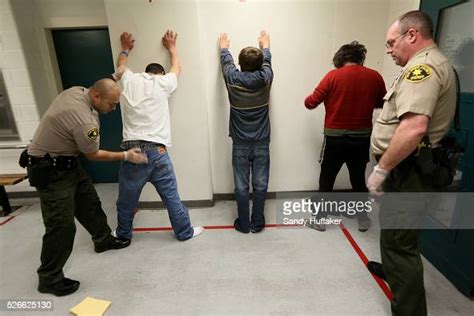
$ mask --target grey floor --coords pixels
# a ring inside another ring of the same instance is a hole
[[[38,199],[12,200],[13,204],[25,205],[14,213],[14,219],[0,227],[0,299],[52,299],[55,311],[32,313],[32,315],[68,315],[70,308],[82,301],[86,296],[113,301],[105,315],[210,314],[219,315],[228,314],[259,315],[265,314],[344,315],[390,315],[389,301],[371,275],[367,272],[360,259],[338,227],[330,227],[323,233],[304,228],[270,228],[259,234],[244,235],[231,229],[206,230],[203,235],[185,242],[177,242],[168,231],[136,233],[131,246],[125,249],[96,254],[86,231],[78,224],[74,250],[64,269],[66,276],[81,281],[80,289],[72,295],[60,298],[36,292],[37,278],[35,271],[38,266],[43,228]],[[428,262],[424,261],[425,281],[429,315],[474,315],[474,302],[465,297]],[[190,210],[193,225],[231,225],[235,216],[235,201],[218,202],[213,208]],[[345,225],[368,258],[379,260],[378,229],[372,229],[365,233],[358,232],[354,223],[350,221]],[[166,212],[162,210],[141,210],[135,220],[135,227],[157,227],[170,226]],[[117,190],[115,185],[98,185],[98,189],[111,227],[115,227],[115,203]],[[266,210],[267,223],[275,223],[276,201],[268,200]],[[0,311],[0,314],[22,315],[31,313]]]

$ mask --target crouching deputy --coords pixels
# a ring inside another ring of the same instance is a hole
[[[37,271],[39,276],[38,292],[49,293],[59,296],[71,294],[79,288],[79,282],[64,277],[62,269],[71,253],[76,230],[74,217],[78,220],[92,236],[95,252],[99,253],[107,250],[125,248],[131,241],[113,237],[99,198],[90,178],[76,159],[81,152],[90,160],[107,161],[127,160],[133,163],[147,163],[147,158],[136,148],[121,152],[112,152],[99,149],[100,140],[99,113],[107,113],[114,110],[119,100],[120,90],[117,84],[111,79],[100,79],[89,89],[75,86],[64,91],[57,96],[41,120],[32,142],[20,157],[20,165],[27,168],[30,184],[36,188],[40,197],[42,215],[45,227],[41,255],[41,265]]]

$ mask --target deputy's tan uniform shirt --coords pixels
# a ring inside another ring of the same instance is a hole
[[[400,123],[400,117],[406,113],[422,114],[430,117],[427,134],[433,146],[438,147],[440,141],[448,129],[455,113],[456,103],[456,89],[453,69],[449,61],[435,45],[430,45],[420,51],[410,59],[384,97],[384,106],[374,125],[371,140],[371,150],[374,155],[382,155],[387,149],[396,129]]]
[[[92,107],[88,89],[81,87],[73,87],[64,91],[57,96],[43,117],[36,131],[28,150],[29,154],[35,156],[44,156],[47,152],[52,156],[62,155],[69,156],[78,156],[81,152],[86,153],[94,152],[99,150],[100,137],[99,128],[100,127],[98,112]]]

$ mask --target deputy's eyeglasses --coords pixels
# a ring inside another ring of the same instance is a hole
[[[407,34],[409,30],[406,30],[405,32],[399,35],[393,39],[389,40],[385,43],[385,47],[388,49],[393,47],[398,39],[402,37]]]

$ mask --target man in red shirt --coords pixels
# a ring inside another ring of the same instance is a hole
[[[320,156],[321,170],[319,181],[319,192],[331,192],[338,173],[345,162],[349,171],[352,188],[354,192],[367,192],[365,181],[365,173],[366,165],[369,160],[370,137],[372,129],[372,116],[374,108],[381,108],[383,104],[383,97],[386,92],[385,84],[380,74],[376,71],[363,66],[367,51],[364,45],[354,41],[340,47],[332,59],[336,68],[327,73],[315,89],[313,93],[305,99],[305,107],[312,110],[324,101],[326,111],[324,129],[324,141]],[[362,212],[357,215],[360,231],[367,231],[371,223],[366,212]],[[321,231],[325,230],[324,224],[312,224],[311,227]]]

